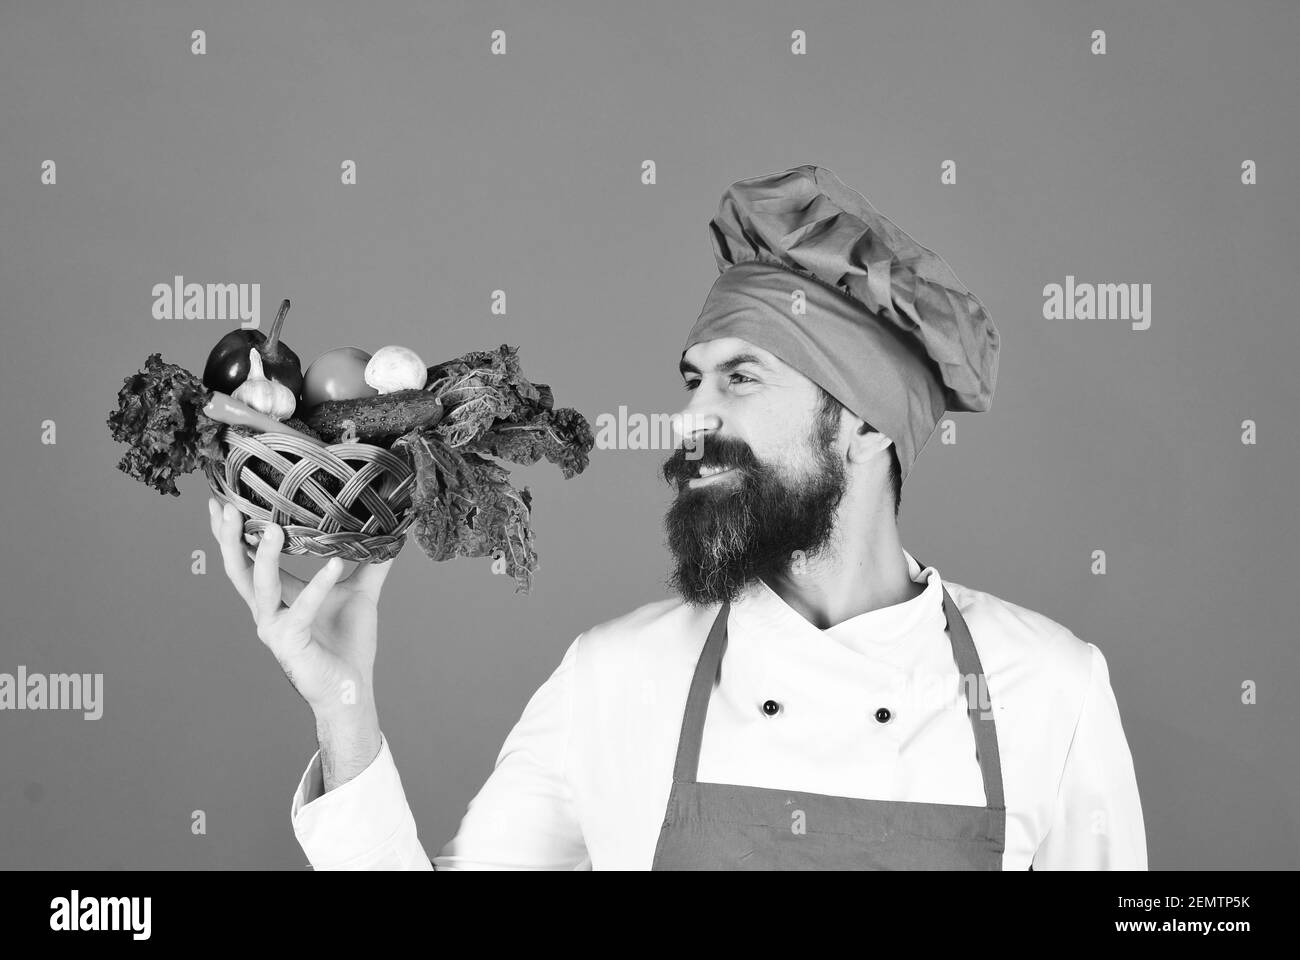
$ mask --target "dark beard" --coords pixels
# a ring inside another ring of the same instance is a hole
[[[667,583],[689,604],[704,605],[734,600],[748,584],[788,572],[793,552],[800,551],[811,558],[832,539],[837,509],[846,488],[845,466],[829,446],[833,434],[828,425],[820,425],[813,440],[814,461],[812,474],[791,482],[770,464],[759,463],[746,443],[725,438],[706,439],[701,459],[687,461],[684,449],[678,449],[663,466],[664,478],[679,487],[678,495],[665,517],[666,540],[675,561]],[[700,465],[738,468],[741,475],[693,490],[682,485]]]

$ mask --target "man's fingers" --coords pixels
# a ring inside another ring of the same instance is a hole
[[[280,573],[281,589],[281,604],[292,603],[307,583],[295,575],[281,568]],[[256,559],[256,552],[254,548],[244,545],[244,554],[252,561]]]
[[[277,525],[268,525],[256,549],[249,547],[243,539],[243,517],[235,507],[228,504],[223,507],[215,498],[209,498],[209,513],[213,532],[221,546],[225,571],[261,627],[289,605],[295,620],[307,626],[311,623],[328,593],[341,576],[345,563],[337,557],[325,565],[309,583],[280,567],[279,557],[283,542],[283,529]],[[376,596],[394,561],[390,560],[380,564],[361,564],[349,579],[351,584]],[[309,594],[306,603],[299,602],[305,593]]]
[[[305,628],[311,624],[326,596],[337,582],[344,567],[344,561],[336,557],[329,560],[302,589],[290,607],[287,616],[295,625]]]
[[[215,534],[221,548],[225,573],[249,608],[255,615],[251,566],[244,557],[242,534],[243,526],[241,514],[234,506],[227,504],[220,509],[214,511],[213,521]]]
[[[255,556],[252,573],[254,604],[254,613],[260,626],[266,624],[280,610],[281,592],[281,582],[279,566],[279,555],[283,540],[283,533],[279,525],[271,524],[264,529]]]
[[[395,557],[379,563],[360,563],[350,576],[347,581],[359,589],[377,598],[387,577],[395,562]]]
[[[210,526],[214,539],[220,540],[220,530],[222,519],[222,512],[221,505],[214,496],[209,496],[208,501],[208,509],[210,522]]]

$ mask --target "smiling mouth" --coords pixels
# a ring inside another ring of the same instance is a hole
[[[736,472],[736,468],[730,467],[726,468],[716,467],[701,467],[699,476],[694,478],[688,479],[687,486],[694,487],[705,485],[715,482],[720,478],[730,475]]]

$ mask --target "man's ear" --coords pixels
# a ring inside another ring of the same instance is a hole
[[[867,462],[872,458],[886,451],[892,441],[889,437],[877,431],[871,430],[866,421],[844,408],[842,415],[848,421],[841,426],[848,428],[850,438],[846,456],[850,462],[857,463]]]

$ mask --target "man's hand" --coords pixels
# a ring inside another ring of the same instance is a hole
[[[326,791],[360,773],[380,751],[380,735],[373,695],[373,670],[377,645],[377,605],[381,589],[394,561],[358,565],[351,575],[340,582],[344,561],[332,558],[307,583],[278,567],[284,532],[277,524],[267,527],[255,552],[243,542],[243,518],[235,507],[208,498],[212,530],[221,547],[225,572],[254,617],[258,636],[272,652],[293,686],[310,706],[316,718]]]

